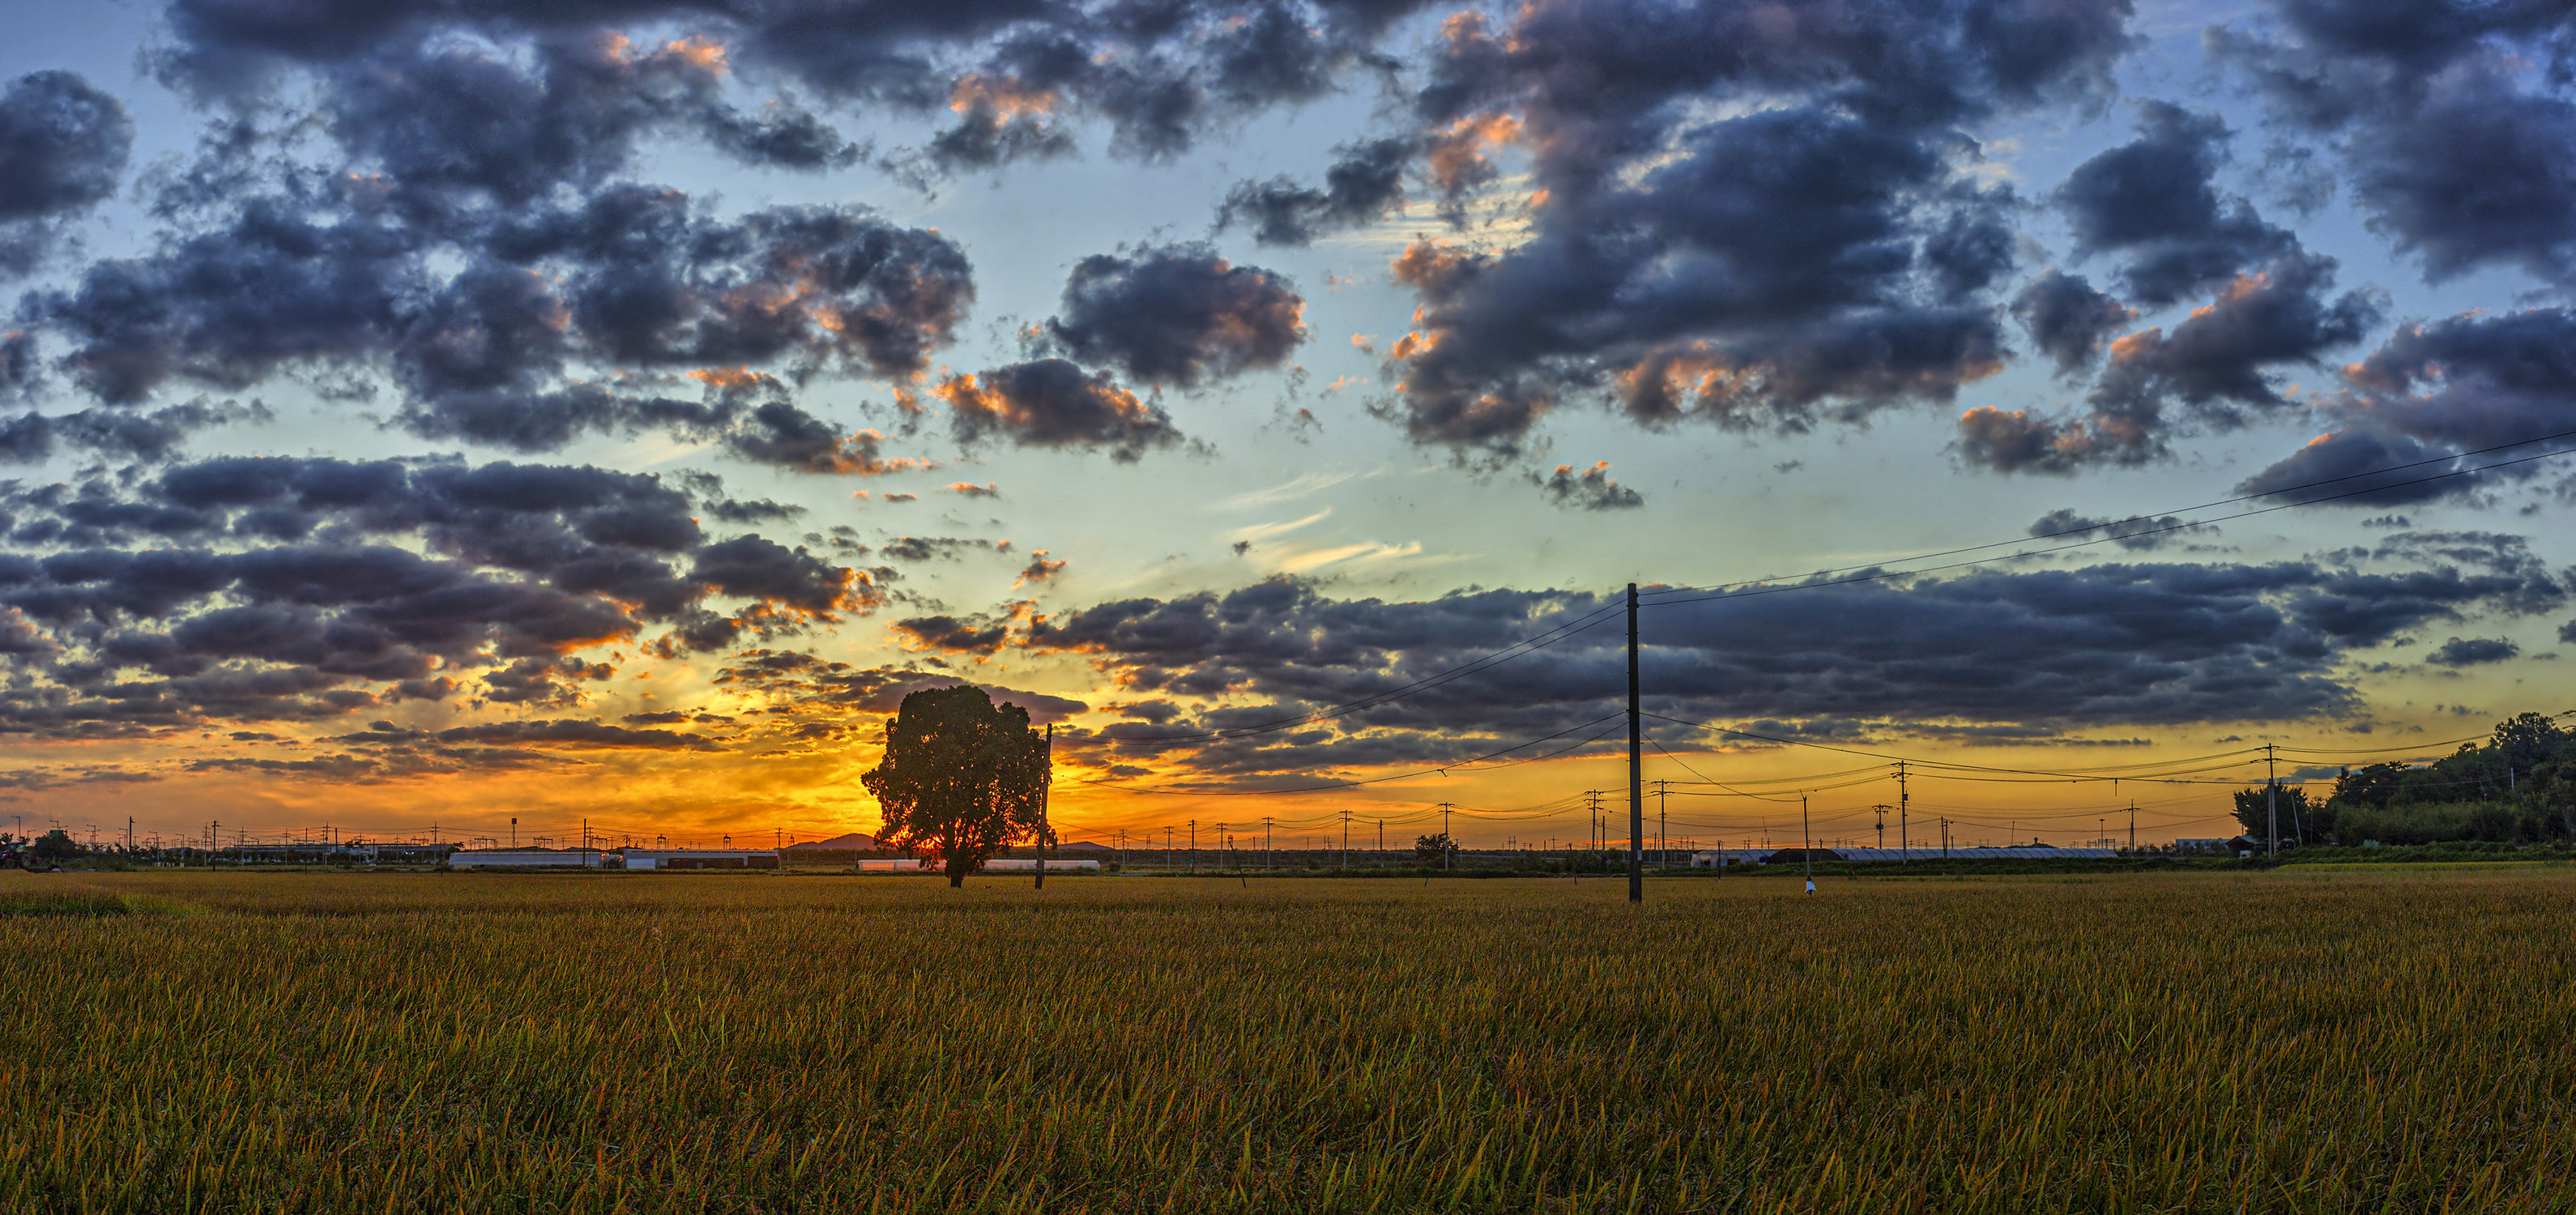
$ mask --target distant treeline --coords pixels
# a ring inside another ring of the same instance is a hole
[[[2464,744],[2452,755],[2421,766],[2392,762],[2343,769],[2325,800],[2312,799],[2301,786],[2279,788],[2278,821],[2282,840],[2313,845],[2411,845],[2453,842],[2538,843],[2576,839],[2576,734],[2549,715],[2525,713],[2498,724],[2489,739]],[[2249,837],[2264,839],[2272,821],[2265,787],[2236,792],[2234,813]]]

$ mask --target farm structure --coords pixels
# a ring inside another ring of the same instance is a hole
[[[781,863],[779,852],[772,850],[683,850],[630,848],[617,851],[627,870],[709,870],[778,869]]]
[[[515,870],[561,868],[599,869],[616,867],[617,853],[604,849],[519,848],[458,851],[449,855],[446,861],[452,869],[508,869]]]
[[[1693,853],[1693,867],[1711,867],[1721,864],[1795,864],[1806,861],[1860,864],[1941,861],[1970,861],[2008,859],[2112,859],[2120,855],[2116,849],[2100,847],[2059,847],[2033,845],[1956,847],[1946,850],[1937,847],[1808,849],[1782,848],[1766,852],[1759,850],[1712,850]]]

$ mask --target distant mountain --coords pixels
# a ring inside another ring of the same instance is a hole
[[[791,850],[827,851],[857,851],[874,849],[877,845],[874,837],[863,833],[850,833],[828,839],[796,843],[789,846]]]

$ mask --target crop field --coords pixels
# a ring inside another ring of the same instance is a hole
[[[1720,1211],[2546,1211],[2576,1205],[2576,867],[2305,868],[2301,870],[1933,881],[1744,879],[1655,881],[1638,909],[1617,882],[1057,878],[1038,894],[1025,881],[752,875],[0,874],[0,1209],[13,1212]]]

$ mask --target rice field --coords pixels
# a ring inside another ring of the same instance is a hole
[[[1654,881],[1640,910],[1616,882],[1068,878],[969,882],[792,875],[0,874],[0,1211],[1033,1212],[2545,1211],[2576,1205],[2576,867],[2306,869],[1957,881],[1727,879]]]

